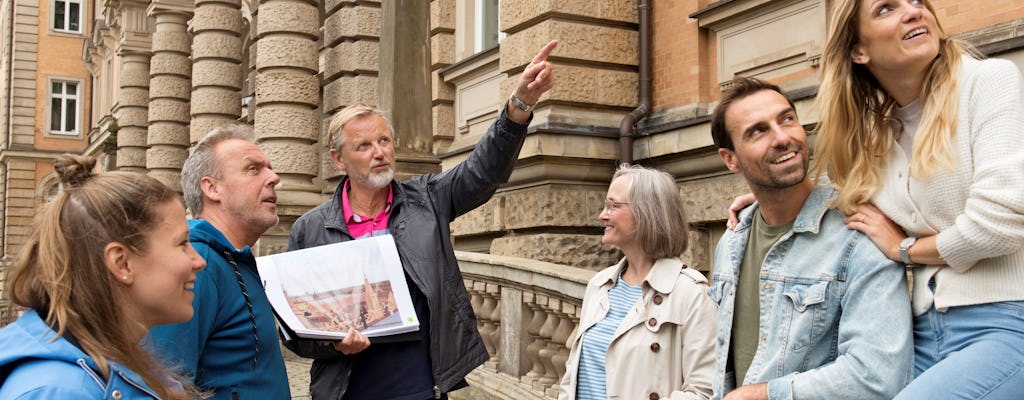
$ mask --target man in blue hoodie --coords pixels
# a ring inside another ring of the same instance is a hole
[[[281,180],[271,167],[269,159],[255,143],[255,134],[250,126],[238,125],[213,130],[201,140],[183,166],[181,182],[186,206],[196,219],[189,221],[191,244],[207,263],[207,268],[198,273],[194,291],[194,316],[189,322],[157,327],[150,331],[153,341],[161,355],[173,365],[179,365],[194,378],[196,386],[213,392],[213,399],[289,399],[290,394],[284,362],[278,342],[274,316],[261,284],[251,248],[262,234],[277,223],[275,187]]]

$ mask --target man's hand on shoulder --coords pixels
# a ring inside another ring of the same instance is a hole
[[[524,70],[516,84],[513,94],[523,105],[531,109],[543,94],[554,86],[555,79],[551,65],[547,60],[548,56],[558,44],[558,40],[553,40],[544,46]],[[519,108],[511,97],[506,103],[507,110],[509,118],[519,123],[525,123],[529,120],[531,112]]]
[[[755,384],[745,385],[738,388],[727,394],[723,400],[768,400],[768,383],[759,383]]]
[[[367,337],[357,330],[350,328],[344,340],[338,341],[324,341],[325,345],[331,346],[337,351],[346,355],[350,355],[358,353],[364,350],[370,346],[369,340]]]

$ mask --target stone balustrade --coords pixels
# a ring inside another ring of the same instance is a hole
[[[456,255],[485,346],[490,355],[490,360],[467,376],[470,388],[452,393],[452,399],[551,399],[557,397],[557,387],[564,372],[569,353],[566,342],[578,325],[582,300],[587,283],[596,272],[579,268],[519,258],[457,251]]]

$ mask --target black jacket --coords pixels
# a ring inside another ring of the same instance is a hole
[[[388,227],[395,241],[403,268],[426,297],[430,312],[430,351],[435,385],[442,392],[447,392],[464,379],[466,375],[489,358],[477,329],[477,324],[452,247],[449,223],[459,216],[487,202],[499,186],[507,181],[511,174],[526,135],[527,124],[519,124],[509,119],[504,110],[466,160],[449,170],[438,174],[427,174],[400,182],[392,181],[393,198]],[[351,358],[322,345],[321,341],[295,338],[284,345],[300,356],[314,359],[311,372],[310,391],[313,399],[340,399],[347,388],[351,369]],[[343,179],[331,199],[306,213],[293,224],[287,250],[293,250],[352,240],[341,211],[341,191],[345,184]]]

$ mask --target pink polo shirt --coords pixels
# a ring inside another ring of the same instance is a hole
[[[388,234],[388,224],[390,211],[393,199],[393,193],[390,184],[385,209],[377,215],[373,217],[357,215],[352,209],[348,197],[348,193],[350,189],[350,181],[346,181],[343,191],[342,202],[342,210],[345,221],[349,231],[354,239]]]

